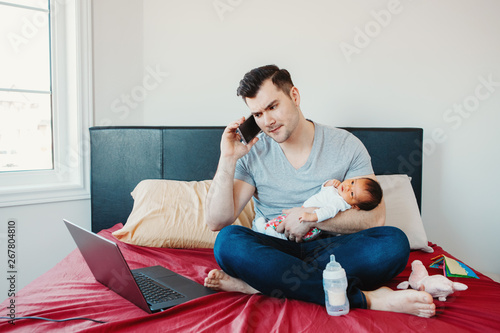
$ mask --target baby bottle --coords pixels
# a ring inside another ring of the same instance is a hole
[[[349,311],[349,302],[346,294],[347,284],[347,280],[345,271],[340,264],[335,261],[335,257],[332,253],[330,260],[323,272],[323,282],[325,293],[325,302],[328,315],[337,316],[347,314]]]

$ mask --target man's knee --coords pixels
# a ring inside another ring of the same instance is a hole
[[[384,263],[390,266],[397,265],[405,265],[410,253],[410,249],[408,240],[404,232],[398,228],[390,226],[384,226],[368,229],[366,231],[370,238],[377,240],[372,243],[366,250],[370,252],[370,257],[366,259],[373,264],[379,265]]]
[[[229,253],[234,253],[235,249],[239,245],[237,239],[244,233],[246,228],[241,226],[233,225],[229,225],[220,230],[216,238],[214,246],[214,255],[217,261],[221,260]]]
[[[251,241],[251,230],[245,227],[234,225],[224,227],[218,234],[214,246],[214,256],[219,266],[228,274],[235,277],[239,277],[239,266],[245,264],[246,258],[249,252],[248,246],[249,248],[248,242]]]
[[[249,229],[238,225],[229,225],[220,230],[216,238],[215,244],[222,243],[229,241],[236,237],[238,237],[243,233],[245,233],[245,229]]]
[[[401,271],[405,267],[409,257],[410,253],[410,247],[408,239],[405,233],[400,229],[396,227],[388,226],[384,226],[384,231],[386,235],[385,240],[386,253],[385,255],[387,260],[391,262],[391,260],[393,265],[399,265]]]
[[[365,287],[372,288],[379,284],[389,280],[398,275],[405,267],[409,257],[410,251],[409,243],[407,238],[403,231],[395,227],[387,226],[372,228],[374,230],[366,229],[370,236],[377,240],[368,247],[369,255],[362,259],[363,265],[360,270],[352,273],[362,279]]]
[[[396,251],[403,254],[408,255],[409,255],[410,251],[410,246],[409,241],[405,233],[400,229],[396,227],[389,226],[385,226],[386,232],[388,233],[388,237],[392,248]]]

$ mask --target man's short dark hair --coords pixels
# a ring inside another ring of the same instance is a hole
[[[275,65],[268,65],[256,68],[246,73],[241,81],[237,90],[237,96],[241,96],[246,103],[246,98],[252,98],[256,96],[263,82],[268,79],[271,79],[273,83],[277,88],[282,90],[286,95],[290,97],[290,89],[294,86],[289,72],[285,69],[281,69]]]
[[[358,203],[357,206],[362,210],[368,211],[373,209],[377,207],[380,203],[382,199],[383,193],[380,184],[376,181],[370,178],[359,178],[365,180],[365,187],[364,191],[368,192],[368,201]]]

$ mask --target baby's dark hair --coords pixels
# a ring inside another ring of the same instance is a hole
[[[382,199],[383,193],[380,184],[376,181],[370,178],[358,178],[365,180],[365,187],[364,192],[365,190],[368,194],[369,199],[363,202],[360,202],[356,205],[362,210],[369,211],[377,207],[380,203]]]
[[[268,79],[271,79],[273,84],[279,89],[281,89],[288,97],[290,94],[290,89],[294,86],[289,72],[285,69],[281,69],[275,65],[267,65],[253,69],[244,75],[243,79],[240,82],[237,91],[237,95],[242,97],[246,103],[246,98],[252,98],[256,96],[263,82]]]

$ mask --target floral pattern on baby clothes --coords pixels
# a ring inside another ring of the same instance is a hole
[[[276,230],[278,225],[282,223],[285,218],[286,218],[287,214],[282,214],[273,219],[268,221],[265,225],[265,229],[267,229],[270,227]],[[315,227],[316,228],[312,228],[301,238],[305,241],[309,241],[316,238],[319,234],[320,234],[321,230]]]

